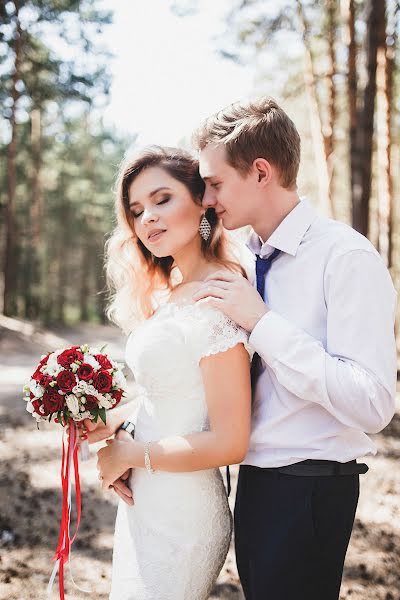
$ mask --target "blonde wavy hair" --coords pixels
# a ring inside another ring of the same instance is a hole
[[[198,161],[189,153],[180,149],[157,146],[146,147],[136,158],[122,163],[117,179],[115,205],[116,227],[106,242],[105,266],[109,299],[106,309],[106,316],[116,324],[127,334],[140,322],[150,317],[163,300],[172,290],[177,279],[174,275],[175,264],[172,256],[159,258],[154,256],[143,244],[135,234],[133,215],[129,208],[129,188],[136,177],[146,169],[153,167],[162,168],[171,176],[185,185],[191,194],[194,202],[200,205],[204,191],[204,183],[200,176]],[[207,242],[202,239],[201,251],[207,261],[216,263],[229,270],[239,272],[246,276],[244,269],[234,258],[234,249],[213,209],[208,209],[205,214],[211,226],[211,233]]]

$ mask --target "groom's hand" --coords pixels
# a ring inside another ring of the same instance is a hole
[[[194,301],[206,299],[206,303],[221,310],[230,318],[247,331],[251,332],[257,323],[269,310],[268,306],[264,302],[258,292],[246,278],[239,274],[233,273],[226,271],[219,271],[207,277],[200,288],[193,296]]]
[[[122,474],[121,477],[116,480],[112,485],[112,487],[119,497],[126,503],[131,506],[134,504],[133,495],[131,490],[126,483],[130,476],[131,468]]]

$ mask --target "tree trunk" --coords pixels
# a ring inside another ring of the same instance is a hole
[[[391,26],[390,41],[387,45],[386,62],[386,81],[387,103],[388,110],[387,113],[387,124],[388,138],[387,157],[389,201],[389,216],[388,249],[388,268],[392,267],[394,263],[393,237],[394,225],[396,216],[393,187],[393,150],[394,146],[392,132],[392,116],[394,96],[394,76],[396,65],[396,52],[398,37],[398,31],[400,11],[400,3],[398,2],[393,18],[393,22]]]
[[[335,148],[335,126],[337,117],[336,104],[336,83],[335,81],[337,73],[336,49],[337,27],[338,13],[336,0],[328,0],[327,7],[327,14],[328,18],[327,29],[327,33],[329,53],[329,70],[326,77],[327,92],[328,98],[328,118],[324,133],[325,153],[328,168],[329,186],[328,190],[331,206],[332,216],[335,218],[336,213],[335,208],[334,178]]]
[[[31,195],[29,231],[29,264],[30,266],[27,285],[26,317],[30,319],[38,319],[40,311],[40,292],[41,278],[40,267],[42,256],[41,223],[42,213],[41,167],[42,163],[41,142],[41,113],[40,109],[34,109],[31,113],[31,129],[32,157]]]
[[[5,219],[5,240],[4,263],[4,291],[3,310],[4,314],[10,316],[16,313],[17,304],[16,291],[16,274],[17,270],[15,250],[16,230],[15,207],[16,179],[16,158],[17,148],[16,115],[17,105],[19,98],[19,93],[17,88],[20,77],[20,69],[22,53],[22,30],[19,18],[19,2],[14,0],[16,19],[15,44],[14,73],[12,79],[12,89],[11,93],[12,103],[10,121],[11,139],[7,151],[7,199]]]
[[[80,315],[80,321],[89,321],[89,304],[90,284],[89,277],[92,270],[91,255],[92,254],[91,249],[93,235],[89,229],[86,222],[85,232],[83,237],[81,250],[82,252],[80,277],[81,279],[79,293]]]
[[[304,45],[305,55],[305,63],[304,78],[309,110],[311,132],[313,143],[317,178],[319,193],[319,204],[323,212],[329,216],[333,215],[331,199],[329,195],[329,172],[325,152],[324,139],[322,129],[321,111],[316,90],[315,75],[311,50],[309,28],[304,11],[303,5],[301,0],[296,0],[297,8]]]
[[[355,0],[349,0],[348,4],[347,25],[347,47],[348,51],[347,68],[347,89],[349,117],[349,141],[350,163],[350,179],[352,202],[352,208],[359,200],[358,196],[361,192],[361,189],[357,188],[355,174],[359,169],[359,158],[357,147],[357,136],[358,120],[357,99],[358,95],[357,76],[357,48],[355,24],[356,19],[355,8]],[[353,215],[353,227],[354,225],[354,213]]]
[[[367,29],[367,83],[364,91],[362,108],[357,125],[357,150],[359,161],[353,173],[354,177],[354,184],[352,190],[353,214],[353,227],[367,237],[369,232],[369,208],[371,188],[372,156],[376,86],[377,54],[379,48],[385,43],[384,37],[384,28],[381,24],[385,21],[386,0],[370,0],[368,8]]]
[[[56,322],[61,323],[65,323],[66,315],[67,293],[71,260],[70,255],[73,250],[73,246],[70,242],[70,213],[71,209],[65,177],[65,173],[61,173],[60,180],[60,191],[62,195],[62,201],[60,205],[59,220],[58,252],[57,263],[57,283],[55,307],[54,313]]]
[[[386,14],[382,25],[384,32],[384,45],[378,47],[377,58],[377,161],[378,216],[379,224],[378,249],[386,265],[389,263],[389,228],[391,208],[390,187],[390,116],[389,93],[387,77],[387,57],[386,34]]]

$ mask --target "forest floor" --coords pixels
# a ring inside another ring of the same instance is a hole
[[[59,474],[61,456],[60,445],[61,435],[58,426],[45,424],[37,431],[34,419],[26,412],[21,390],[44,352],[68,345],[87,342],[100,346],[108,342],[107,350],[114,359],[123,361],[125,340],[119,331],[113,327],[80,325],[74,328],[61,328],[37,332],[30,324],[0,316],[0,600],[40,600],[46,598],[46,588],[53,565],[52,558],[57,542],[61,501]],[[373,436],[379,450],[377,456],[366,458],[370,471],[361,478],[361,493],[356,520],[347,556],[340,598],[348,600],[400,600],[400,437],[400,411],[383,433]],[[71,567],[74,580],[79,587],[89,589],[90,595],[73,587],[67,568],[66,577],[66,600],[107,600],[110,586],[112,543],[117,497],[101,491],[95,467],[96,447],[92,447],[90,460],[81,464],[83,511],[80,529],[73,547]],[[232,547],[213,591],[212,599],[243,600]],[[233,486],[230,501],[233,510],[237,472],[235,467],[232,471]],[[58,598],[57,580],[53,588],[52,599]]]

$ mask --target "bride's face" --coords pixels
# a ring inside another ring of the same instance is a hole
[[[129,205],[134,221],[134,229],[137,236],[146,248],[157,257],[174,256],[196,239],[200,244],[200,237],[198,231],[200,222],[204,209],[200,204],[196,204],[186,186],[159,167],[149,167],[134,179],[129,188]]]

